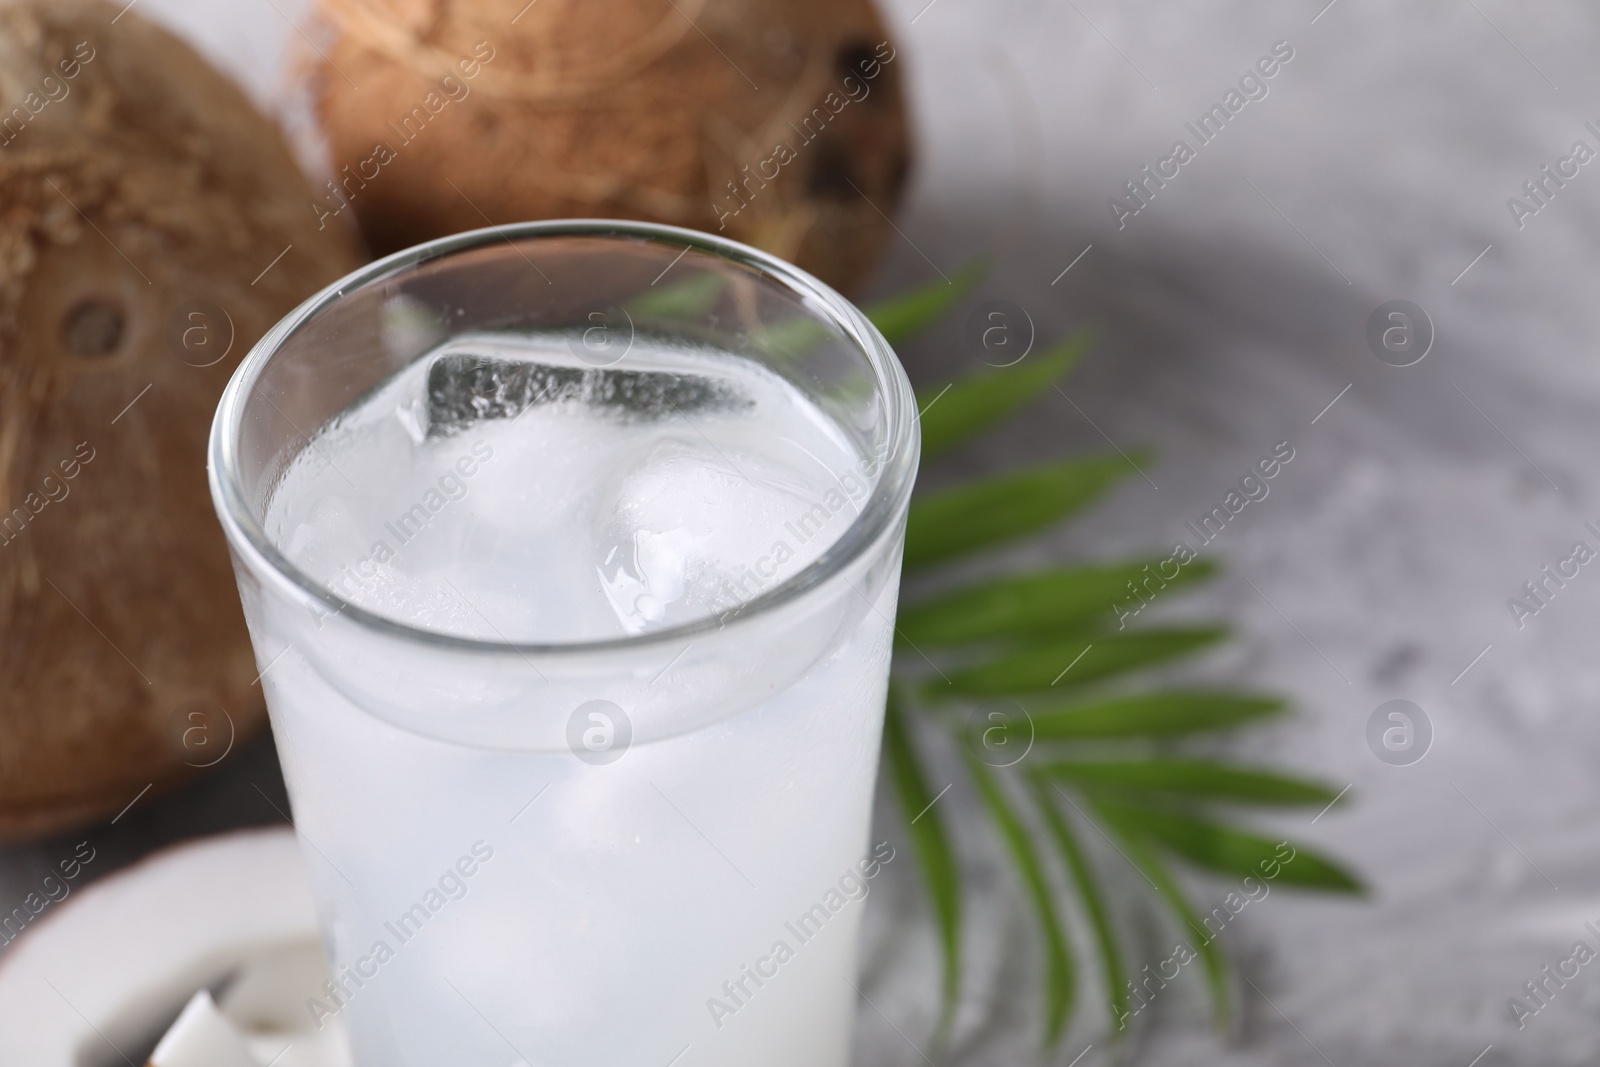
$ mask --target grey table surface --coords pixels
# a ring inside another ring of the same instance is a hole
[[[1296,457],[1204,552],[1227,569],[1209,589],[1151,613],[1236,619],[1240,639],[1188,673],[1292,693],[1299,715],[1240,739],[1229,751],[1302,767],[1352,790],[1323,818],[1295,814],[1270,824],[1351,861],[1373,886],[1364,903],[1276,891],[1241,914],[1224,937],[1240,968],[1238,1027],[1221,1038],[1207,1030],[1201,980],[1186,976],[1154,1003],[1134,1039],[1114,1049],[1092,1005],[1050,1062],[1110,1063],[1557,1065],[1600,1061],[1600,980],[1587,968],[1520,1029],[1507,1003],[1600,920],[1600,660],[1591,649],[1600,585],[1586,567],[1520,628],[1506,602],[1581,540],[1600,546],[1583,524],[1600,516],[1595,453],[1600,437],[1600,303],[1590,298],[1600,229],[1600,166],[1582,166],[1534,213],[1514,214],[1507,201],[1583,142],[1600,151],[1600,82],[1592,69],[1600,14],[1577,2],[1306,0],[1290,4],[1159,5],[1145,0],[894,0],[888,6],[910,76],[921,148],[914,186],[877,290],[932,278],[982,254],[993,266],[980,295],[1026,308],[1043,342],[1092,321],[1103,340],[1066,386],[991,439],[926,471],[928,479],[954,478],[1048,454],[1142,444],[1159,457],[1096,512],[1015,558],[1072,558],[1166,549],[1281,441]],[[1035,960],[1006,866],[980,849],[974,855],[973,974],[951,1062],[983,1064],[1038,1060]],[[918,1065],[931,1025],[934,948],[908,863],[877,885],[868,920],[858,1063]],[[186,790],[140,803],[117,824],[91,831],[107,871],[168,840],[273,819],[285,804],[269,740],[262,740]],[[145,0],[140,9],[186,32],[274,109],[295,5],[257,0]],[[1378,360],[1365,339],[1369,315],[1395,298],[1422,306],[1436,334],[1426,359],[1403,369]],[[1433,725],[1428,756],[1406,767],[1381,762],[1367,744],[1368,717],[1390,699],[1413,700]],[[1197,120],[1280,40],[1294,55],[1208,144],[1184,126]],[[953,331],[914,342],[903,356],[923,383],[977,364]],[[1119,219],[1110,200],[1184,139],[1196,152],[1136,213]],[[0,850],[0,900],[20,895],[65,843]],[[975,819],[973,800],[957,786],[948,807],[958,825]],[[880,802],[879,833],[897,836],[896,813]],[[1170,941],[1152,912],[1145,937],[1153,948]]]

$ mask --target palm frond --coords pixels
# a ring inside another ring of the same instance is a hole
[[[988,270],[981,261],[974,261],[956,272],[952,278],[928,283],[916,289],[869,305],[864,309],[868,317],[891,345],[898,344],[931,325],[972,289]]]
[[[968,772],[988,813],[1017,868],[1022,885],[1040,923],[1046,966],[1045,998],[1046,1042],[1052,1046],[1064,1034],[1076,993],[1076,974],[1071,953],[1057,907],[1054,893],[1030,831],[1008,797],[1005,785],[989,766],[968,751],[964,750]]]
[[[1092,740],[1096,739],[1174,737],[1197,733],[1225,730],[1286,713],[1289,707],[1283,699],[1257,694],[1210,690],[1156,690],[1115,697],[1093,699],[1073,698],[1078,702],[1052,707],[1036,707],[1029,712],[1039,738]]]
[[[1177,918],[1181,928],[1190,940],[1185,942],[1201,959],[1212,1003],[1214,1024],[1220,1029],[1226,1029],[1231,1015],[1231,994],[1226,960],[1216,940],[1167,868],[1140,837],[1117,833],[1119,840],[1113,843],[1146,880]]]
[[[936,390],[918,392],[923,458],[929,459],[951,449],[1005,418],[1051,385],[1070,370],[1087,351],[1093,341],[1089,331],[1079,331],[1051,348],[1012,367],[992,368],[966,377]]]
[[[1102,797],[1096,800],[1096,808],[1130,834],[1136,834],[1199,867],[1238,879],[1267,877],[1302,887],[1352,893],[1363,892],[1362,884],[1342,866],[1307,849],[1165,807]]]
[[[1337,791],[1324,784],[1262,769],[1235,766],[1210,760],[1154,758],[1135,760],[1061,760],[1042,763],[1039,769],[1042,774],[1072,782],[1083,788],[1166,794],[1176,798],[1277,806],[1325,805],[1337,798]]]
[[[1067,820],[1059,810],[1045,781],[1033,775],[1029,781],[1035,800],[1051,836],[1065,864],[1096,939],[1107,987],[1107,997],[1111,1020],[1118,1024],[1127,1012],[1127,996],[1125,970],[1113,919],[1103,891],[1086,854]]]
[[[1134,670],[1192,654],[1223,639],[1229,632],[1220,626],[1154,628],[1044,639],[1006,655],[954,671],[935,688],[940,695],[1005,696],[1074,688]]]
[[[913,715],[930,725],[925,737],[954,747],[1037,924],[1043,974],[1043,1028],[1047,1046],[1057,1045],[1067,1029],[1079,985],[1065,916],[1075,909],[1091,933],[1106,984],[1104,1001],[1119,1032],[1140,1010],[1111,905],[1108,878],[1078,835],[1089,828],[1124,857],[1180,930],[1180,948],[1201,961],[1219,1027],[1230,1019],[1230,981],[1215,914],[1196,911],[1164,859],[1170,856],[1201,874],[1343,893],[1361,892],[1360,880],[1339,864],[1304,847],[1234,824],[1235,809],[1329,804],[1343,794],[1297,775],[1174,751],[1190,739],[1264,723],[1287,712],[1283,699],[1251,691],[1135,686],[1140,672],[1210,649],[1229,635],[1225,625],[1139,625],[1134,617],[1145,604],[1214,575],[1214,565],[1189,550],[1163,558],[1084,562],[1001,574],[908,601],[899,611],[896,667],[885,724],[885,760],[938,928],[941,951],[941,1036],[961,991],[963,900],[958,853],[912,735]],[[919,495],[910,508],[904,558],[907,569],[930,570],[1053,526],[1090,505],[1112,486],[1139,470],[1139,459],[1119,454],[1053,460]],[[1051,387],[1087,351],[1090,335],[1082,331],[1012,367],[989,368],[919,396],[924,459],[947,451],[990,428]],[[1032,744],[1016,764],[997,768],[979,756],[961,724],[999,698],[1022,711]],[[980,275],[976,266],[956,284],[938,283],[870,309],[881,330],[897,341],[946,312]],[[925,648],[939,658],[936,672],[926,671]],[[915,648],[920,658],[900,663],[902,649]]]
[[[1133,471],[1125,458],[1116,454],[1044,463],[930,493],[912,503],[905,548],[905,567],[916,568],[943,561],[1031,533],[1051,525],[1086,506]]]
[[[938,646],[1087,628],[1092,624],[1115,622],[1114,603],[1131,595],[1130,586],[1149,580],[1151,571],[1165,561],[1155,560],[1067,567],[1031,571],[974,584],[901,606],[896,623],[904,636],[919,646]],[[1165,588],[1207,578],[1215,572],[1210,562],[1194,561],[1164,580]]]
[[[905,721],[896,687],[891,686],[886,709],[884,747],[891,780],[909,829],[913,850],[935,915],[942,953],[941,1035],[949,1027],[959,995],[961,955],[960,935],[962,899],[960,871],[941,813],[935,808],[940,795],[933,793]]]
[[[651,288],[632,298],[623,306],[635,318],[665,320],[697,320],[703,318],[722,296],[727,284],[726,277],[711,273],[700,273],[682,280],[662,285],[660,289]]]

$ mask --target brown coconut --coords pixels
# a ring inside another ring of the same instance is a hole
[[[870,0],[537,0],[320,0],[335,39],[314,62],[313,94],[339,180],[327,190],[326,211],[356,214],[368,243],[379,253],[489,223],[581,216],[643,219],[722,233],[785,257],[847,291],[866,278],[887,242],[911,158],[902,77],[906,59],[897,52]]]
[[[209,422],[227,377],[253,342],[296,303],[359,262],[352,235],[339,226],[320,229],[308,205],[314,195],[275,127],[228,81],[176,38],[115,5],[79,0],[0,1],[0,451],[0,839],[36,835],[115,814],[143,791],[213,761],[261,724],[265,711],[224,540],[212,511],[204,467]]]

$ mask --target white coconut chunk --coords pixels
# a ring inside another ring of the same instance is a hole
[[[157,1046],[149,1061],[149,1067],[261,1067],[232,1022],[222,1015],[208,991],[202,990],[192,997],[177,1020]]]

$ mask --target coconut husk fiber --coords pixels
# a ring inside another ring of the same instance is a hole
[[[334,38],[321,54],[310,55],[313,94],[337,176],[323,198],[329,215],[356,215],[369,244],[380,253],[465,229],[540,218],[607,217],[642,219],[717,232],[771,251],[849,292],[867,277],[887,242],[912,155],[902,80],[905,65],[870,0],[611,0],[321,0],[319,9]]]
[[[268,327],[306,296],[359,263],[354,237],[345,227],[318,227],[310,189],[274,124],[185,44],[118,5],[80,0],[0,2],[0,679],[0,839],[44,834],[115,814],[149,786],[160,787],[217,758],[263,723],[263,703],[224,539],[212,513],[205,473],[206,440],[215,404],[234,366]]]

